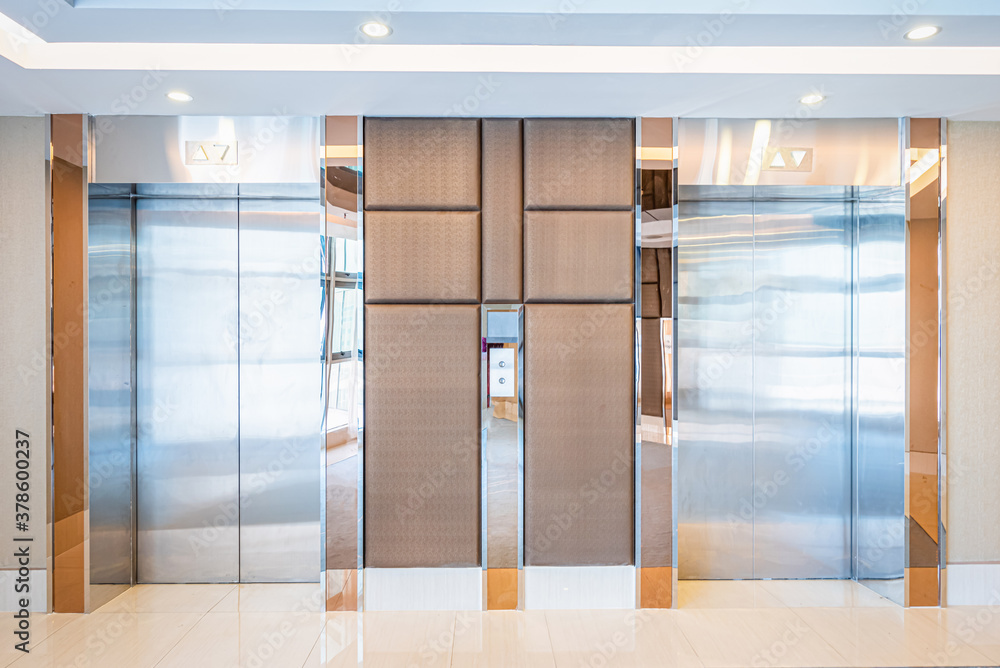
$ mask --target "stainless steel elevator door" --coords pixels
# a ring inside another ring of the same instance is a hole
[[[136,202],[137,248],[137,463],[138,582],[148,583],[235,582],[239,577],[239,361],[235,325],[238,321],[238,216],[236,199],[141,199]]]
[[[90,584],[130,584],[132,579],[132,419],[132,213],[130,199],[126,198],[91,199],[89,209],[88,240],[89,250],[89,444]]]
[[[851,234],[855,204],[848,201],[756,201],[754,223],[754,513],[754,578],[851,578],[851,306]]]
[[[317,582],[320,574],[320,469],[322,446],[320,287],[320,210],[317,201],[239,200],[239,282],[240,400],[239,404],[240,450],[240,582]]]
[[[763,188],[681,188],[678,252],[678,575],[684,579],[803,578],[851,578],[851,269],[854,204],[832,191],[823,194],[831,201],[788,200],[792,192],[770,192]]]
[[[677,403],[679,447],[678,454],[678,559],[680,577],[698,579],[753,577],[753,451],[752,447],[753,281],[753,203],[749,201],[680,203],[680,235],[678,241],[678,314]]]

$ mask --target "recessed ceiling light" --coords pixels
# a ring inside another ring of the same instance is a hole
[[[936,35],[941,32],[941,28],[937,26],[920,26],[909,31],[905,34],[905,38],[911,40],[922,40]]]
[[[167,97],[171,100],[178,102],[189,102],[193,100],[193,97],[187,93],[182,91],[172,91],[167,94]]]
[[[804,96],[800,98],[799,103],[806,105],[814,105],[818,104],[826,99],[825,96],[818,93],[812,93]]]
[[[362,25],[360,29],[366,35],[370,37],[377,38],[385,37],[392,33],[391,28],[384,24],[376,21],[371,21]]]

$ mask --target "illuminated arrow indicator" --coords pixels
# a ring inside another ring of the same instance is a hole
[[[238,165],[238,141],[229,142],[209,141],[202,142],[188,140],[185,144],[185,165]]]

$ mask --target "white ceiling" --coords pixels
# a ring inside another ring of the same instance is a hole
[[[943,116],[966,119],[1000,119],[1000,3],[995,0],[630,0],[101,0],[0,0],[0,114],[79,112],[99,114],[177,114],[594,115],[777,117]],[[375,17],[393,26],[393,35],[372,44],[358,32],[358,25]],[[914,44],[901,38],[906,29],[925,23],[944,27],[942,34]],[[816,89],[829,98],[819,107],[803,107],[797,99]],[[172,103],[164,94],[182,88],[196,98],[189,104]]]

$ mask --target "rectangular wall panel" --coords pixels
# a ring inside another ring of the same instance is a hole
[[[480,302],[480,214],[476,212],[379,212],[365,214],[365,298],[367,303]]]
[[[634,262],[635,253],[634,215],[631,211],[613,212],[589,211],[526,211],[525,218],[524,294],[526,302],[632,302],[635,281]]]
[[[559,210],[635,210],[635,135],[633,119],[527,119],[524,123],[525,167],[525,208]]]
[[[238,217],[236,200],[190,200],[152,199],[137,201],[137,335],[138,581],[146,583],[236,582],[239,577],[239,334]]]
[[[480,308],[476,305],[374,305],[366,306],[365,546],[366,567],[386,568],[409,567],[477,566],[480,562],[480,447],[479,374],[481,355]]]
[[[483,260],[482,295],[484,303],[521,303],[522,285],[522,219],[523,215],[522,156],[522,124],[520,119],[484,119],[482,127],[483,138],[482,193],[482,254]]]
[[[678,274],[678,327],[677,393],[678,414],[678,563],[680,579],[740,579],[753,577],[753,451],[752,447],[753,281],[753,202],[681,202],[679,209]]]
[[[323,443],[321,423],[323,407],[318,389],[321,377],[320,306],[320,211],[317,201],[241,200],[239,206],[239,350],[240,582],[316,582],[320,571],[320,481],[319,458]]]
[[[531,305],[525,307],[525,564],[531,566],[629,565],[634,561],[634,525],[633,480],[635,436],[634,425],[634,311],[632,305]]]
[[[478,119],[369,118],[365,120],[364,190],[366,210],[426,210],[433,211],[456,210],[478,210],[480,206],[480,123]]]

